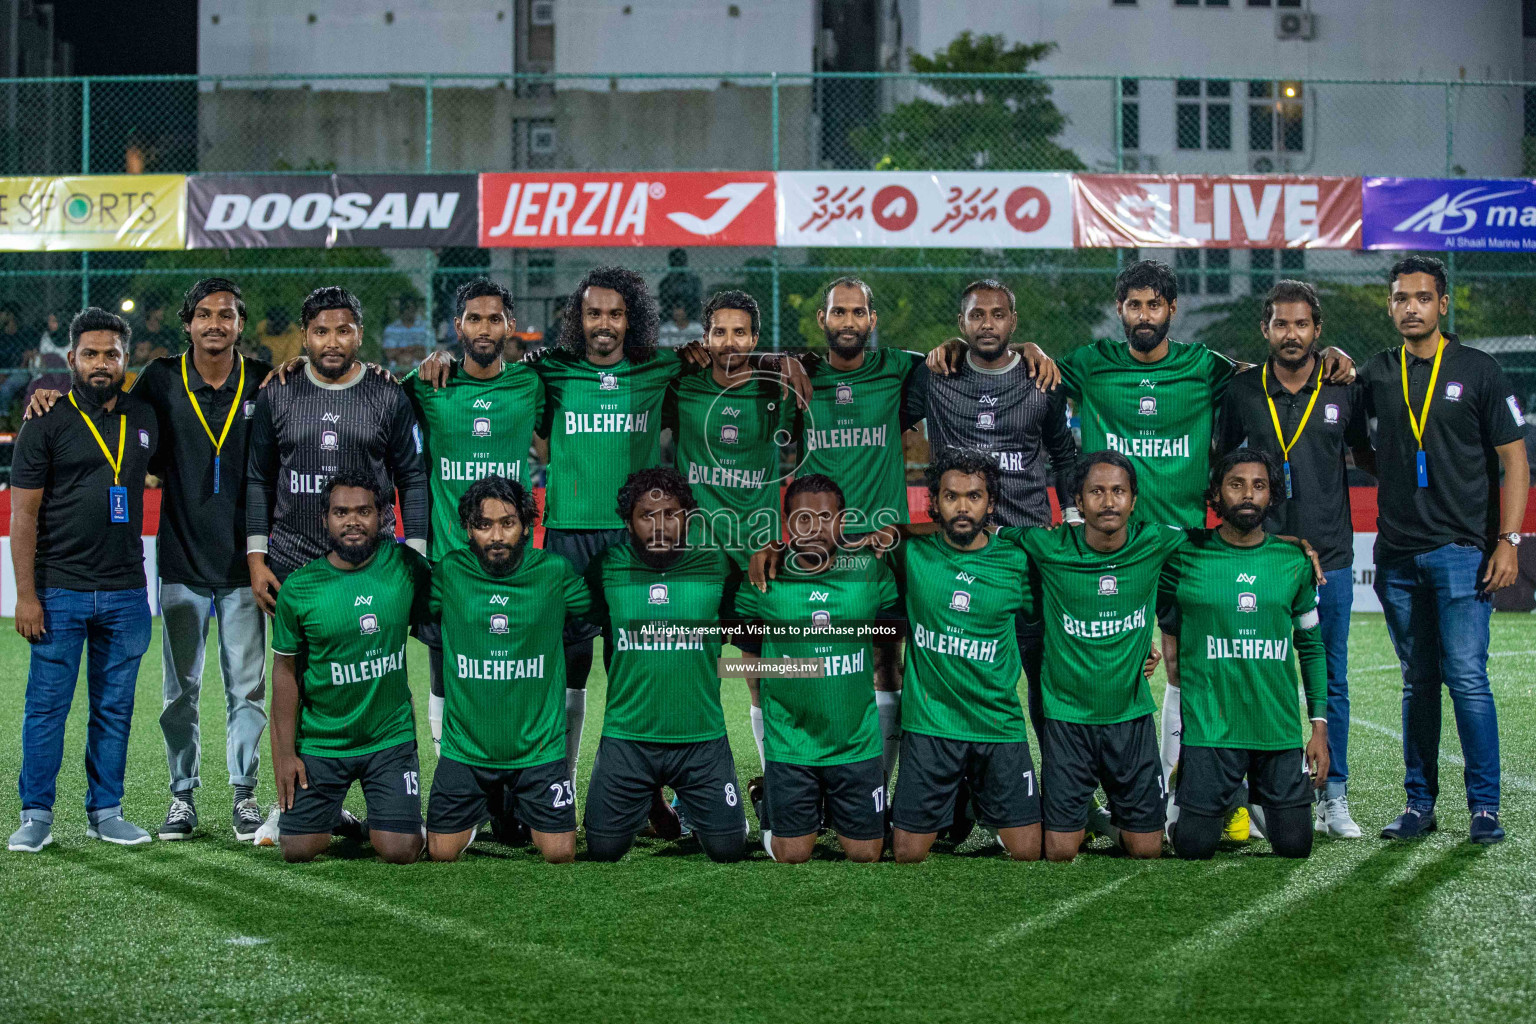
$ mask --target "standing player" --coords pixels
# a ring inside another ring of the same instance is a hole
[[[1315,290],[1303,281],[1280,281],[1266,295],[1260,327],[1271,352],[1261,371],[1236,374],[1227,391],[1218,450],[1227,454],[1242,445],[1267,453],[1280,464],[1283,489],[1270,501],[1265,530],[1306,539],[1318,553],[1327,582],[1316,595],[1320,632],[1326,653],[1328,702],[1328,780],[1316,809],[1315,829],[1337,837],[1358,838],[1362,832],[1350,815],[1347,798],[1347,750],[1349,726],[1348,640],[1353,591],[1353,538],[1346,456],[1348,450],[1368,451],[1370,444],[1363,388],[1331,384],[1322,379],[1321,360],[1315,351],[1324,316]]]
[[[723,606],[729,608],[730,562],[721,551],[688,546],[686,518],[698,508],[687,482],[672,469],[652,468],[632,473],[618,493],[618,515],[626,525],[626,539],[604,550],[589,564],[586,575],[595,602],[587,617],[606,629],[607,647],[612,651],[603,731],[587,794],[585,821],[589,854],[597,861],[617,861],[627,852],[645,820],[660,787],[670,785],[707,855],[714,861],[739,861],[745,854],[746,819],[722,708],[717,664],[721,648],[718,624]]]
[[[1000,472],[989,454],[949,449],[940,453],[927,471],[931,511],[942,532],[909,538],[897,551],[910,635],[900,766],[893,808],[894,854],[899,863],[924,861],[939,831],[952,823],[961,784],[967,784],[983,823],[996,829],[1001,843],[1015,860],[1038,860],[1041,852],[1041,797],[1017,689],[1021,668],[1013,621],[1022,604],[1027,562],[1021,549],[987,531],[996,507]]]
[[[428,386],[414,370],[402,383],[420,427],[431,496],[429,556],[434,564],[466,546],[466,534],[459,515],[459,501],[475,481],[492,475],[523,483],[535,425],[542,415],[544,388],[535,371],[526,364],[506,364],[503,354],[510,334],[515,330],[513,298],[506,288],[483,278],[463,283],[456,292],[453,324],[465,358],[452,366],[443,387]],[[436,627],[423,630],[422,640],[428,645],[430,681],[429,721],[434,743],[441,743],[444,711],[443,648]]]
[[[315,289],[304,301],[301,318],[307,362],[300,377],[263,389],[256,402],[251,434],[247,479],[247,556],[255,598],[264,611],[273,612],[282,581],[298,567],[326,554],[325,508],[320,495],[330,477],[343,470],[367,472],[387,496],[398,489],[407,543],[425,555],[428,524],[428,489],[419,436],[408,397],[394,381],[367,372],[356,358],[362,339],[363,311],[357,299],[341,287]],[[380,530],[394,536],[394,504],[386,500],[381,512]]]
[[[879,860],[885,827],[885,778],[881,756],[879,725],[872,686],[873,646],[868,640],[826,637],[798,640],[765,637],[761,648],[765,658],[820,658],[825,675],[812,678],[785,678],[768,672],[759,677],[764,710],[766,814],[759,812],[765,849],[777,861],[801,863],[811,858],[825,803],[829,822],[850,860],[868,862]],[[839,548],[840,523],[845,507],[842,491],[829,477],[814,474],[797,477],[784,494],[784,508],[791,539],[784,568],[764,592],[743,586],[735,599],[737,615],[774,629],[792,625],[811,629],[871,625],[882,609],[894,609],[899,601],[894,578],[885,563],[869,552],[845,552]]]
[[[517,481],[489,475],[469,486],[457,504],[466,546],[455,547],[435,566],[431,611],[442,627],[446,697],[443,748],[433,779],[427,817],[429,854],[435,860],[456,860],[505,793],[518,820],[529,826],[533,842],[548,862],[568,862],[574,858],[576,831],[574,780],[568,775],[565,756],[564,669],[560,631],[567,616],[587,612],[592,604],[587,587],[566,561],[529,544],[537,514],[532,494]]]
[[[1226,455],[1214,470],[1208,501],[1222,523],[1215,531],[1200,531],[1169,560],[1162,585],[1180,609],[1184,705],[1184,735],[1176,796],[1181,813],[1169,836],[1179,858],[1209,859],[1222,835],[1224,823],[1248,780],[1251,801],[1264,810],[1265,832],[1276,855],[1307,858],[1313,841],[1309,810],[1314,787],[1321,788],[1328,773],[1327,668],[1317,609],[1317,586],[1306,554],[1265,534],[1265,514],[1283,499],[1284,477],[1279,465],[1267,453],[1243,448]],[[1297,658],[1312,726],[1303,748],[1297,705]]]
[[[408,864],[418,859],[423,845],[417,750],[405,650],[408,631],[427,620],[431,592],[430,565],[415,550],[395,542],[382,526],[388,498],[372,473],[344,469],[331,475],[320,494],[331,551],[291,574],[278,595],[273,628],[273,700],[271,740],[280,811],[281,850],[288,862],[310,861],[324,851],[343,818],[342,803],[353,781],[361,784],[367,804],[369,839],[383,861]]]

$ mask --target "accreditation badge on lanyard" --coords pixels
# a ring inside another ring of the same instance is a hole
[[[1401,378],[1405,403],[1410,424],[1418,445],[1416,456],[1417,485],[1421,488],[1428,488],[1427,463],[1423,437],[1429,411],[1446,342],[1443,336],[1438,345],[1422,409],[1416,419],[1410,398],[1406,358],[1407,344],[1400,349]]]
[[[116,458],[114,459],[102,436],[90,418],[80,409],[72,391],[68,397],[84,421],[113,471],[113,484],[109,489],[109,501],[110,523],[129,523],[129,516],[127,487],[120,485],[120,471],[122,466],[126,434],[126,414],[119,414],[119,433]]]

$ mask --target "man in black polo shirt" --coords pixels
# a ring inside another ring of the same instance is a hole
[[[50,843],[56,780],[62,763],[65,727],[87,639],[90,718],[86,741],[88,836],[124,846],[149,842],[150,835],[123,818],[121,804],[138,665],[150,638],[150,617],[143,564],[142,503],[145,475],[157,445],[157,426],[152,408],[121,392],[131,331],[122,318],[92,306],[78,314],[70,324],[72,388],[68,398],[40,418],[25,423],[17,439],[12,466],[12,553],[17,587],[16,630],[32,644],[22,729],[21,826],[9,839],[10,851],[37,852]]]
[[[1288,280],[1278,282],[1265,298],[1260,329],[1269,346],[1270,357],[1260,369],[1234,375],[1226,393],[1217,444],[1222,455],[1242,445],[1268,452],[1282,466],[1288,500],[1273,503],[1264,525],[1268,532],[1304,538],[1316,550],[1327,580],[1318,593],[1318,610],[1327,663],[1329,772],[1326,788],[1316,808],[1315,829],[1339,838],[1359,838],[1362,832],[1350,815],[1347,799],[1347,749],[1350,708],[1347,675],[1348,638],[1353,594],[1353,537],[1345,452],[1370,448],[1363,389],[1321,381],[1321,361],[1315,349],[1324,318],[1315,289],[1305,282]]]
[[[1525,423],[1516,395],[1496,361],[1438,329],[1450,306],[1444,265],[1434,258],[1410,255],[1390,269],[1389,312],[1404,344],[1372,358],[1361,375],[1368,411],[1377,418],[1376,464],[1379,487],[1375,585],[1404,675],[1402,709],[1407,810],[1381,832],[1384,838],[1410,839],[1435,830],[1442,683],[1450,692],[1464,759],[1471,842],[1488,844],[1505,838],[1499,821],[1500,769],[1496,712],[1486,670],[1493,593],[1517,578],[1517,551],[1530,481],[1524,446]],[[1499,470],[1504,472],[1501,512]]]

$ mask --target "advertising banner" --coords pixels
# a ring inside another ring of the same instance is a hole
[[[185,248],[185,177],[181,175],[101,175],[97,176],[0,178],[0,251],[109,250],[173,250]]]
[[[678,172],[620,173],[518,172],[480,174],[479,244],[484,247],[657,246],[774,246],[773,172]]]
[[[188,248],[334,248],[362,246],[431,248],[475,245],[476,217],[476,175],[336,174],[328,175],[199,175],[187,179]]]
[[[1456,250],[1504,252],[1536,251],[1536,181],[1521,179],[1433,179],[1370,177],[1363,180],[1363,238],[1366,249]]]
[[[1360,248],[1361,192],[1359,178],[1247,175],[1072,175],[1077,245],[1084,247],[1299,248]]]
[[[776,239],[779,246],[859,246],[897,248],[940,247],[975,248],[1072,248],[1073,241],[1070,174],[1023,172],[810,172],[779,172]]]

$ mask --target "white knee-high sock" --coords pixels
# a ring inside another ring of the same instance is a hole
[[[1161,761],[1165,785],[1170,781],[1173,770],[1177,766],[1181,749],[1182,725],[1181,702],[1181,689],[1170,684],[1166,689],[1161,711]]]
[[[900,714],[902,690],[875,692],[879,724],[882,740],[882,759],[885,776],[888,785],[896,764],[901,736]]]
[[[565,699],[567,720],[566,741],[566,761],[569,775],[574,786],[577,775],[577,766],[581,744],[587,699],[586,689],[566,688]]]
[[[429,726],[434,744],[440,747],[442,736],[445,701],[445,696],[429,695]]]
[[[762,707],[753,704],[750,708],[750,726],[763,771],[766,772],[766,764],[764,748],[764,721]]]

